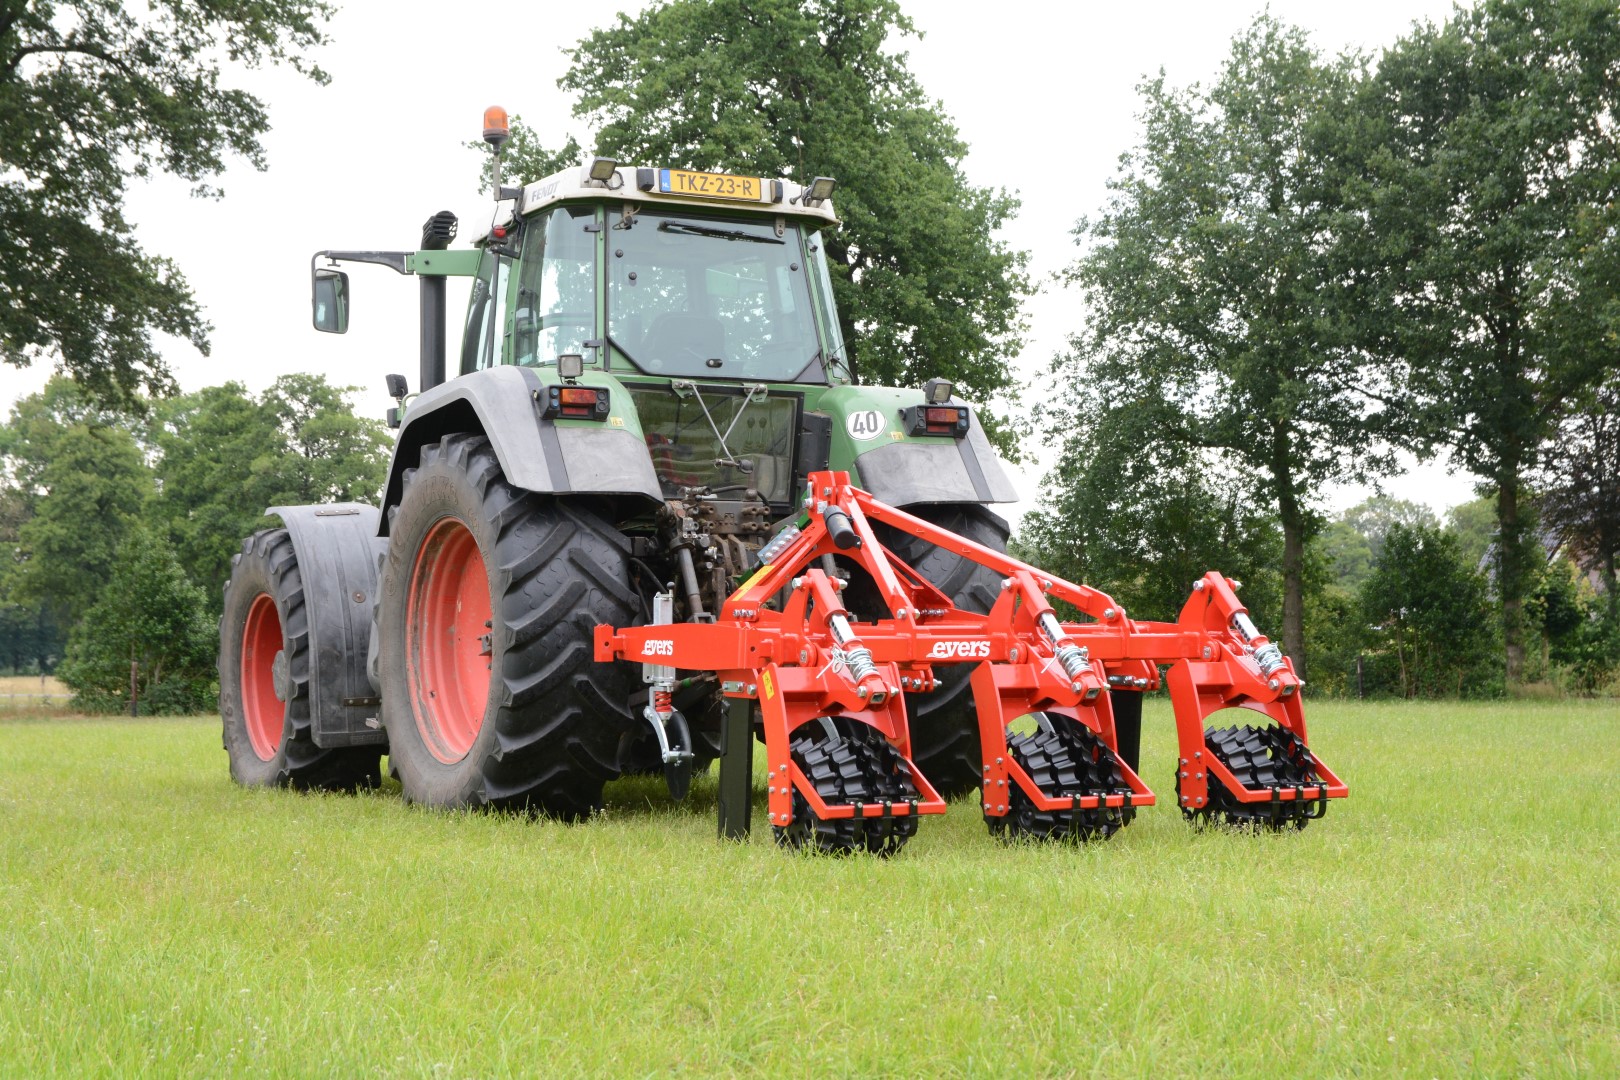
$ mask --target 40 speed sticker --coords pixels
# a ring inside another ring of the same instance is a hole
[[[878,437],[884,432],[886,425],[881,412],[875,409],[866,409],[849,414],[846,420],[846,429],[852,439],[858,441],[869,441]]]

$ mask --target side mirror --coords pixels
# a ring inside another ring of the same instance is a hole
[[[403,398],[408,395],[408,384],[405,376],[398,374],[387,374],[385,380],[388,396],[396,400]]]
[[[329,268],[314,268],[312,286],[313,327],[319,332],[345,334],[348,322],[349,286],[347,273]]]

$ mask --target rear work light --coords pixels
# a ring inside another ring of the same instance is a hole
[[[970,429],[970,408],[963,406],[946,406],[926,405],[907,408],[902,413],[905,429],[912,436],[933,435],[946,435],[958,438],[965,437]]]
[[[547,403],[544,413],[546,417],[606,421],[610,411],[610,390],[600,388],[569,386],[550,386],[547,392]]]

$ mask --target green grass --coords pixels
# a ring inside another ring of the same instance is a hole
[[[679,1071],[760,1075],[1615,1075],[1620,1072],[1620,873],[1616,870],[1620,711],[1613,703],[1316,705],[1311,708],[1315,749],[1347,778],[1353,794],[1300,834],[1254,836],[1189,830],[1172,805],[1147,809],[1118,839],[1088,848],[1005,846],[989,838],[971,803],[924,822],[920,835],[896,860],[799,858],[774,850],[758,809],[753,842],[731,846],[714,840],[713,779],[700,781],[686,807],[669,807],[649,782],[616,785],[606,817],[576,828],[506,816],[420,812],[387,791],[358,798],[238,790],[228,781],[216,720],[0,720],[0,1075],[650,1075]],[[1145,778],[1165,796],[1172,746],[1168,712],[1149,708]]]

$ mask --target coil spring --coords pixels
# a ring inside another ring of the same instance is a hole
[[[668,716],[673,710],[673,692],[666,689],[654,689],[652,693],[652,709],[661,716]]]
[[[853,681],[858,683],[869,675],[875,674],[875,667],[870,650],[861,644],[842,651],[843,658],[850,671]]]
[[[1055,651],[1056,658],[1067,673],[1071,681],[1078,680],[1083,672],[1089,668],[1089,649],[1068,644],[1064,644],[1058,647]]]
[[[1269,642],[1255,651],[1253,655],[1263,674],[1269,676],[1285,665],[1281,649],[1274,643]]]

